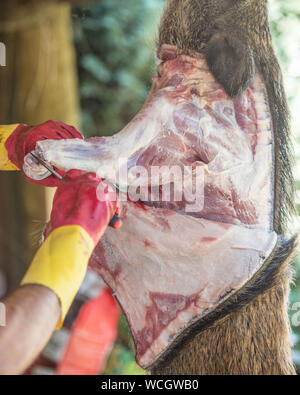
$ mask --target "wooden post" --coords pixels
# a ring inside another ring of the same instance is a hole
[[[64,2],[53,2],[30,0],[16,1],[16,0],[1,2],[0,23],[0,41],[6,45],[6,67],[0,67],[0,124],[16,123],[21,122],[34,125],[50,119],[63,121],[79,127],[79,105],[75,56],[72,35],[70,5]],[[38,240],[46,220],[51,202],[52,191],[25,182],[20,172],[0,172],[0,268],[4,269],[8,277],[9,288],[13,290],[17,286],[38,246]]]

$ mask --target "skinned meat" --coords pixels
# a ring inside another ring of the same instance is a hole
[[[139,177],[140,186],[158,193],[164,184],[170,184],[170,198],[165,201],[151,201],[141,198],[137,203],[130,199],[123,203],[124,226],[119,230],[108,229],[102,242],[96,247],[91,263],[113,290],[127,317],[136,344],[137,360],[142,367],[150,367],[186,328],[212,311],[226,299],[239,290],[256,274],[276,245],[277,236],[273,229],[273,207],[274,149],[271,117],[264,85],[258,73],[241,97],[234,99],[229,98],[210,72],[202,55],[195,53],[189,56],[170,46],[164,46],[160,55],[162,60],[146,103],[138,115],[119,133],[112,137],[85,140],[43,141],[38,143],[36,152],[50,164],[62,170],[78,169],[97,172],[103,178],[122,185],[121,174],[125,168],[130,173],[123,186],[130,189],[137,177],[136,166],[141,166],[149,172]],[[183,170],[188,167],[194,188],[199,179],[203,188],[198,189],[200,205],[191,210],[191,201],[184,196],[179,202],[174,199],[178,174],[168,178],[173,165]],[[150,173],[153,166],[164,166],[159,179]],[[26,167],[27,174],[35,179],[35,167]]]

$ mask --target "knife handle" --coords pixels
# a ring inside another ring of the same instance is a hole
[[[111,227],[115,229],[120,229],[122,227],[123,223],[122,219],[116,214],[115,214],[112,219],[109,225]]]

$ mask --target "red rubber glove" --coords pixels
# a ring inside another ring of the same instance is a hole
[[[95,246],[99,242],[111,220],[114,214],[120,215],[120,204],[116,194],[110,185],[102,183],[101,179],[94,173],[88,173],[78,170],[70,170],[64,177],[54,196],[53,205],[50,219],[45,232],[45,237],[55,229],[63,226],[72,225],[77,225],[84,229],[91,237],[94,241]]]
[[[23,169],[24,159],[26,155],[35,150],[36,142],[48,139],[54,140],[69,139],[77,138],[82,139],[82,135],[73,127],[57,121],[48,121],[37,126],[30,126],[23,124],[16,125],[16,128],[5,141],[5,147],[7,151],[7,155],[10,162],[14,164],[19,169]],[[58,186],[61,181],[52,175],[39,181],[33,180],[25,175],[26,179],[31,182],[39,185],[52,186]],[[57,171],[61,174],[63,173]]]
[[[40,284],[53,290],[60,300],[62,313],[58,327],[60,327],[69,308],[84,278],[90,257],[96,245],[100,240],[115,213],[119,214],[120,210],[119,202],[115,193],[111,187],[102,183],[101,179],[93,173],[84,173],[78,170],[73,170],[67,173],[57,190],[54,198],[51,218],[45,233],[46,239],[38,251],[21,284]]]

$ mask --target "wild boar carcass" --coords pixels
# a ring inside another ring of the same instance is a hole
[[[139,364],[146,368],[154,364],[182,339],[189,330],[244,287],[263,267],[277,244],[278,238],[273,229],[274,185],[274,140],[270,110],[265,86],[258,72],[246,90],[237,98],[230,98],[209,70],[204,55],[194,52],[186,53],[171,45],[163,45],[159,53],[161,61],[150,93],[142,110],[121,132],[111,137],[95,138],[84,140],[43,141],[37,144],[36,154],[52,165],[62,170],[78,169],[96,172],[109,182],[120,184],[120,175],[126,166],[128,177],[122,188],[130,189],[139,178],[141,190],[150,192],[148,198],[130,199],[123,203],[124,226],[119,231],[109,229],[95,251],[91,262],[114,292],[126,315],[133,334]],[[165,177],[174,166],[191,175],[195,202],[183,194],[182,199],[175,199],[175,192],[179,187],[177,176]],[[151,195],[159,196],[166,185],[170,186],[170,199],[151,199]],[[159,178],[155,178],[151,172],[154,167],[163,169]],[[27,174],[35,179],[35,168],[25,166]],[[146,170],[141,176],[141,168]]]

